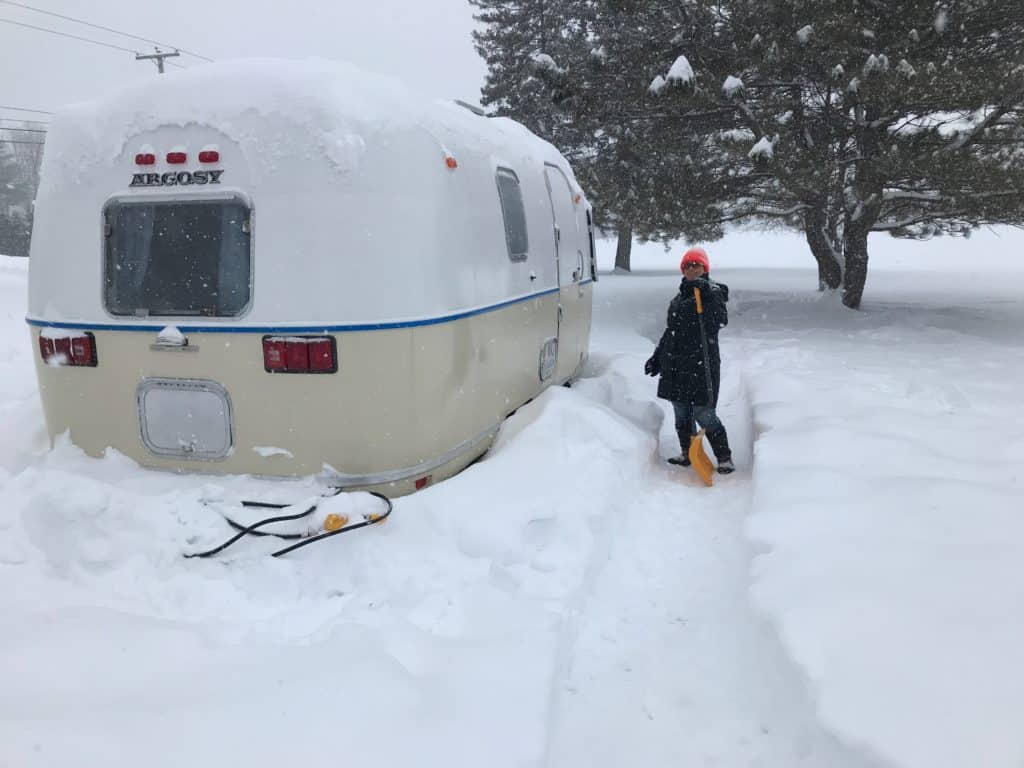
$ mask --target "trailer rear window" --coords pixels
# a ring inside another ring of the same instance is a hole
[[[115,315],[150,316],[237,316],[248,306],[251,293],[250,210],[240,199],[195,201],[112,201],[105,209],[104,299],[107,310]]]
[[[509,257],[512,261],[523,261],[527,259],[528,253],[528,237],[525,213],[522,195],[518,178],[514,172],[500,167],[497,171],[497,183],[502,210]]]

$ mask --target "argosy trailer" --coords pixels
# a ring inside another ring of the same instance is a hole
[[[545,388],[574,378],[587,357],[595,265],[590,208],[565,159],[552,146],[512,121],[485,117],[456,104],[424,101],[392,81],[337,64],[260,61],[221,64],[152,79],[96,103],[71,107],[55,118],[48,137],[36,207],[29,276],[29,313],[42,401],[51,437],[65,433],[91,456],[112,448],[151,468],[285,476],[329,472],[336,482],[400,494],[452,475],[486,451],[504,417]]]

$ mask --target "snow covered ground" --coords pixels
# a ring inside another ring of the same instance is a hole
[[[925,244],[876,241],[863,312],[852,313],[816,293],[805,245],[792,236],[739,233],[709,247],[715,277],[733,287],[732,322],[723,335],[723,407],[740,470],[709,489],[661,460],[677,449],[666,409],[642,371],[676,286],[679,251],[639,245],[632,276],[605,274],[597,285],[591,371],[575,388],[551,390],[510,419],[489,456],[458,477],[397,502],[388,522],[272,560],[267,540],[243,542],[216,561],[183,560],[180,554],[217,543],[231,533],[219,515],[241,497],[301,501],[318,492],[313,482],[271,483],[243,478],[180,477],[142,471],[119,455],[92,461],[66,443],[47,451],[24,316],[25,262],[0,257],[0,584],[0,766],[360,765],[471,766],[756,766],[760,768],[1013,767],[1024,765],[1024,526],[1021,517],[1024,423],[1019,394],[1024,375],[1024,235],[1005,231]],[[609,267],[614,243],[601,243],[603,266]]]

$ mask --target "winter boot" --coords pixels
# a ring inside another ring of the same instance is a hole
[[[726,431],[724,427],[712,434],[707,435],[710,444],[718,462],[718,472],[721,474],[728,474],[736,470],[731,457],[731,452]]]
[[[690,460],[686,454],[682,454],[678,456],[672,457],[667,460],[669,464],[686,467],[691,465]]]

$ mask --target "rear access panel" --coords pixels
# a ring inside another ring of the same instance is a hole
[[[206,380],[152,378],[143,380],[136,391],[141,438],[148,451],[158,456],[207,461],[222,459],[230,453],[233,439],[231,402],[227,392],[219,383]]]

